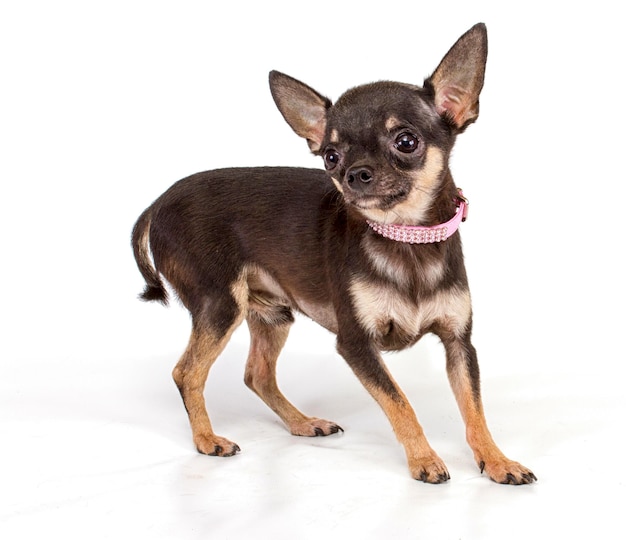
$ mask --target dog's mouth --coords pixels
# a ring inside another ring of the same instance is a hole
[[[387,211],[392,209],[396,205],[404,201],[408,197],[409,193],[406,189],[401,189],[393,193],[383,194],[367,194],[355,195],[352,197],[347,197],[347,202],[348,202],[357,208],[364,210],[374,210]]]

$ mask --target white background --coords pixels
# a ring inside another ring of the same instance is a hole
[[[624,265],[624,28],[616,2],[339,2],[179,2],[4,2],[0,8],[0,129],[2,334],[0,344],[0,537],[9,539],[58,534],[66,538],[337,538],[352,534],[365,538],[606,538],[619,536],[626,499],[624,481]],[[412,401],[430,441],[447,464],[453,480],[433,487],[411,480],[402,452],[383,414],[335,352],[333,337],[302,318],[295,325],[278,368],[283,391],[308,414],[329,418],[346,428],[344,434],[316,440],[291,437],[270,410],[242,384],[248,331],[242,326],[210,375],[206,395],[216,432],[238,442],[243,452],[230,460],[196,454],[184,410],[169,374],[188,340],[189,316],[176,304],[168,310],[135,299],[143,286],[129,247],[130,230],[138,214],[175,180],[200,170],[235,165],[321,165],[276,111],[267,86],[267,72],[276,68],[304,81],[335,100],[349,86],[384,78],[420,84],[459,36],[479,20],[488,25],[490,50],[480,119],[459,138],[452,163],[454,176],[472,203],[470,218],[462,227],[475,311],[475,341],[481,363],[485,407],[493,435],[505,452],[533,469],[540,482],[524,487],[496,486],[476,470],[445,375],[443,353],[437,341],[426,339],[411,350],[386,357],[391,370]]]

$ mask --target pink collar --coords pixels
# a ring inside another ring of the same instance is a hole
[[[456,198],[457,210],[453,218],[442,224],[429,227],[388,224],[383,224],[367,220],[368,225],[377,233],[388,239],[411,244],[420,244],[433,243],[444,241],[456,232],[461,222],[466,220],[468,212],[468,200],[464,197],[461,189],[458,189],[458,194]]]

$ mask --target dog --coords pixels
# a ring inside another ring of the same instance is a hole
[[[447,163],[456,137],[477,119],[487,56],[486,25],[478,23],[458,39],[422,87],[394,82],[377,82],[351,88],[334,103],[307,85],[275,70],[269,76],[271,93],[280,112],[296,134],[306,139],[311,152],[322,157],[326,171],[291,167],[232,168],[199,173],[177,182],[141,214],[133,229],[132,243],[138,267],[146,283],[141,299],[168,303],[167,282],[190,313],[192,322],[191,340],[172,373],[185,405],[198,452],[215,456],[232,456],[241,450],[237,444],[214,433],[202,395],[209,370],[237,327],[246,319],[251,338],[244,381],[283,421],[294,436],[325,436],[344,430],[334,422],[304,415],[281,393],[276,380],[276,362],[294,320],[293,311],[303,313],[337,336],[337,350],[386,414],[406,454],[411,477],[429,483],[441,483],[451,479],[445,464],[428,443],[411,405],[382,362],[381,352],[405,349],[430,332],[439,337],[445,348],[447,374],[466,426],[466,436],[480,470],[500,484],[529,484],[537,479],[531,470],[504,456],[488,431],[481,399],[477,354],[471,342],[472,310],[458,227],[467,215],[467,201],[455,184]]]

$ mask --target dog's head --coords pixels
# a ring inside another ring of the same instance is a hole
[[[277,106],[287,122],[297,134],[306,139],[312,152],[322,156],[328,173],[348,204],[357,209],[366,218],[381,222],[419,224],[432,204],[447,170],[448,159],[455,137],[478,117],[479,97],[483,84],[487,51],[487,34],[484,24],[478,24],[461,37],[446,55],[431,77],[426,80],[423,87],[393,82],[379,82],[356,87],[346,92],[335,104],[308,86],[284,74],[274,71],[270,73],[270,87]]]

